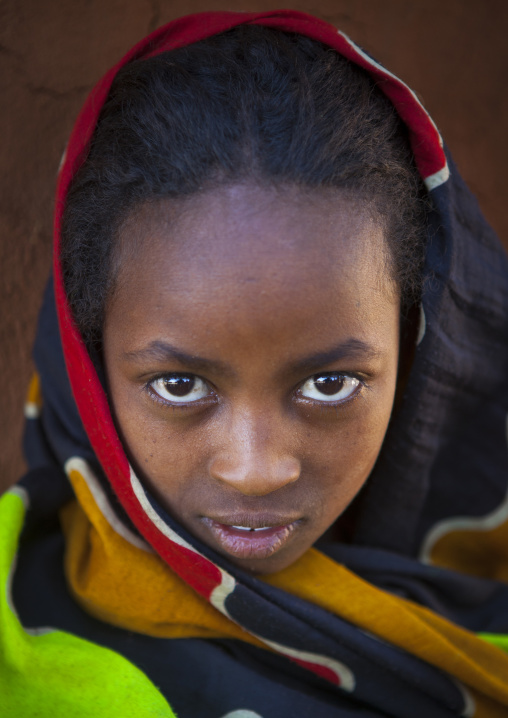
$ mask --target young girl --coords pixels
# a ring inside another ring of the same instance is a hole
[[[54,273],[42,311],[35,352],[38,374],[30,389],[26,441],[30,472],[0,502],[1,569],[0,706],[2,716],[201,716],[214,717],[365,716],[508,716],[508,526],[506,417],[508,412],[508,265],[502,249],[443,150],[438,132],[412,92],[333,27],[299,12],[281,11],[263,14],[207,13],[177,20],[142,41],[96,85],[75,126],[60,173],[56,206]]]

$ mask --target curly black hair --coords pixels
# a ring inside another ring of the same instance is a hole
[[[79,329],[88,347],[100,345],[105,311],[115,283],[114,243],[122,224],[141,204],[162,198],[179,198],[227,184],[250,181],[260,184],[297,185],[308,189],[339,188],[364,201],[384,224],[392,273],[401,291],[403,314],[419,300],[426,233],[426,194],[414,162],[405,127],[393,107],[369,75],[325,45],[302,36],[256,26],[240,26],[230,31],[156,57],[127,64],[116,76],[92,138],[87,157],[70,186],[63,218],[62,241],[62,263],[66,293]]]

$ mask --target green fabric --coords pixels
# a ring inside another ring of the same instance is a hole
[[[499,634],[483,633],[479,633],[479,637],[488,642],[494,645],[507,652],[508,652],[508,634]]]
[[[14,490],[0,498],[0,717],[5,718],[107,718],[171,718],[175,715],[162,695],[145,675],[130,662],[115,652],[61,631],[25,631],[10,605],[10,576],[25,515],[25,509],[22,497]]]

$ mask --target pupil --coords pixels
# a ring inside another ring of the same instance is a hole
[[[337,393],[342,389],[344,382],[343,377],[337,376],[322,376],[315,379],[315,385],[319,392],[323,394],[328,396],[333,395]]]
[[[195,383],[195,378],[188,376],[177,376],[165,380],[164,384],[167,391],[175,396],[181,397],[185,396],[191,392]]]

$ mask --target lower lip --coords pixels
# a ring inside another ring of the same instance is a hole
[[[296,527],[297,521],[285,526],[269,527],[264,529],[252,531],[239,529],[209,519],[205,519],[206,524],[222,549],[229,554],[240,559],[262,559],[270,556],[281,549],[287,542]]]

